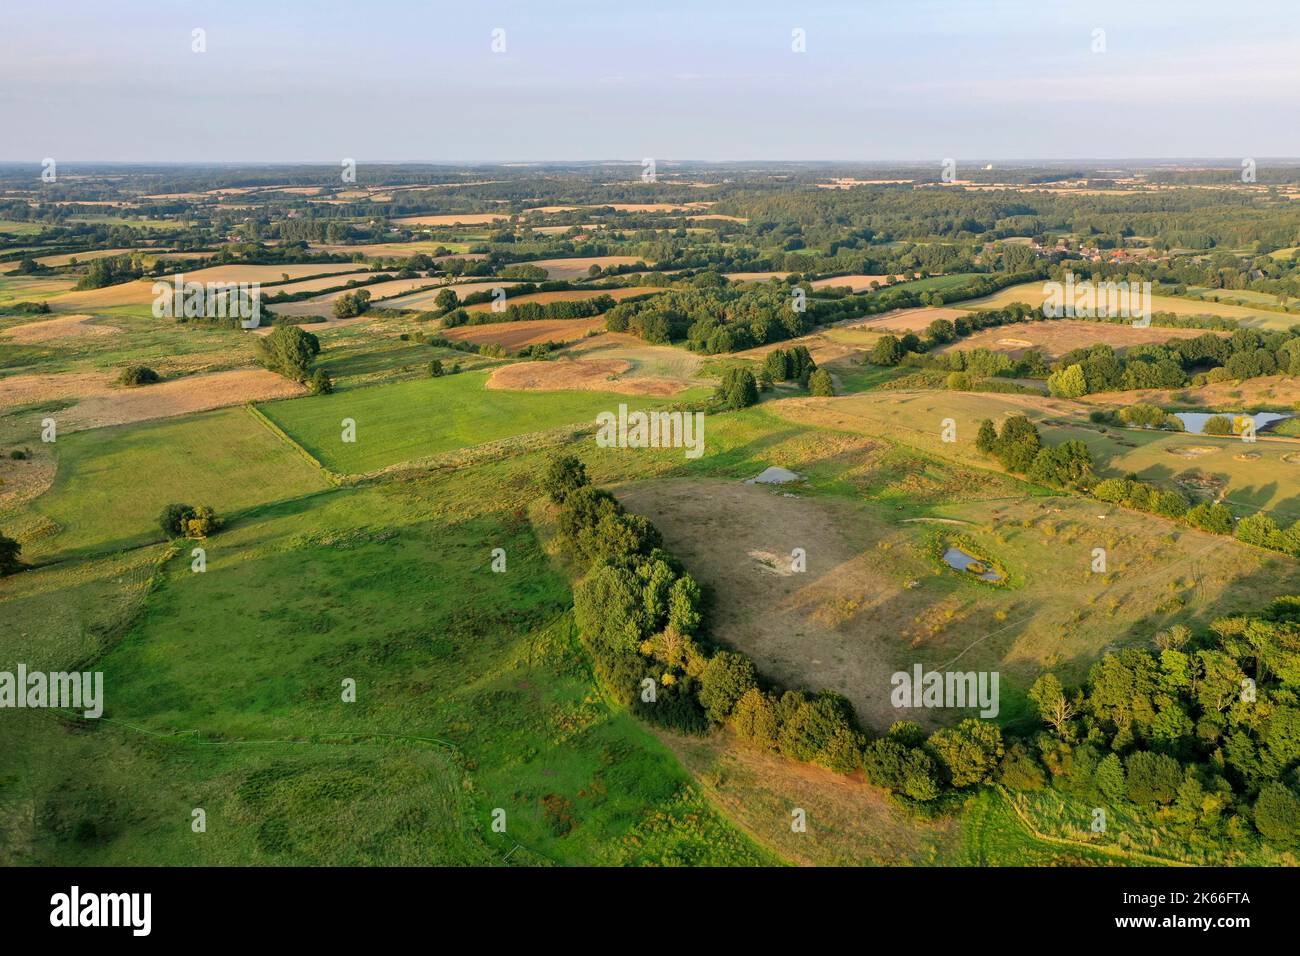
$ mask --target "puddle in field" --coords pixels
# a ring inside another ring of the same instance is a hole
[[[787,469],[776,466],[771,466],[755,477],[745,480],[745,484],[784,484],[803,480],[803,476]]]
[[[994,571],[987,563],[957,548],[949,547],[943,555],[943,560],[953,569],[970,573],[985,581],[996,582],[1003,580],[1003,576]]]

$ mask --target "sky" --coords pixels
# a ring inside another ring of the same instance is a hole
[[[246,162],[631,160],[890,160],[1300,157],[1300,9],[1294,0],[1093,0],[860,0],[853,2],[742,0],[528,0],[524,2],[357,0],[72,0],[55,4],[7,3],[0,35],[0,161]],[[194,30],[204,30],[205,52],[194,52]],[[805,52],[795,52],[794,30],[803,30]],[[504,31],[504,52],[492,50],[496,30]]]

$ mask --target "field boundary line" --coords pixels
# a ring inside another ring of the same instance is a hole
[[[1037,829],[1003,786],[997,784],[995,789],[1000,793],[1020,821],[1035,838],[1045,842],[1097,851],[1109,856],[1130,860],[1151,862],[1162,866],[1183,867],[1193,867],[1197,864],[1156,856],[1138,851],[1129,851],[1103,844],[1097,844],[1061,837],[1052,836]]]
[[[336,474],[329,469],[304,447],[259,409],[251,402],[246,402],[243,406],[250,414],[273,434],[293,449],[305,460],[314,466],[330,484],[338,486],[343,483],[342,477]]]

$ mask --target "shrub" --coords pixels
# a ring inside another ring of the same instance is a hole
[[[1281,846],[1293,846],[1300,841],[1300,801],[1293,792],[1281,783],[1274,782],[1262,789],[1254,808],[1254,816],[1257,829],[1269,840]]]
[[[270,334],[257,339],[255,347],[259,358],[266,368],[300,382],[307,380],[313,361],[320,351],[319,338],[295,326],[275,326]]]
[[[543,480],[543,488],[554,503],[558,505],[563,505],[571,492],[591,484],[584,465],[576,456],[568,455],[552,458],[549,462]]]
[[[335,390],[331,376],[324,369],[318,368],[313,373],[309,382],[309,388],[312,394],[321,395],[330,394]]]
[[[333,313],[336,318],[348,318],[361,315],[368,311],[370,307],[371,292],[366,289],[359,289],[352,292],[342,294],[333,303]]]
[[[1223,436],[1228,436],[1234,434],[1234,425],[1230,416],[1216,415],[1207,419],[1204,423],[1202,429],[1203,433],[1208,435]]]
[[[700,677],[699,699],[710,719],[720,723],[726,720],[741,697],[749,691],[757,687],[757,675],[752,661],[746,656],[728,651],[720,651],[709,660]]]
[[[18,572],[23,566],[20,558],[21,548],[19,542],[0,533],[0,576],[5,576]]]
[[[756,381],[751,371],[741,367],[727,368],[715,396],[726,409],[739,409],[751,406],[758,402],[758,391]]]
[[[830,373],[824,369],[818,369],[811,374],[809,381],[809,387],[812,395],[820,397],[831,397],[835,395],[834,386]]]
[[[1167,804],[1173,802],[1183,778],[1182,770],[1178,761],[1167,755],[1141,751],[1130,754],[1127,760],[1126,791],[1130,800],[1140,805]]]
[[[898,338],[892,335],[886,334],[877,341],[870,354],[869,361],[875,365],[888,367],[898,365],[904,355],[904,349]]]
[[[176,503],[168,505],[160,515],[159,524],[165,534],[172,538],[203,538],[220,529],[225,523],[210,506],[194,506]]]
[[[118,384],[129,387],[140,386],[159,382],[161,378],[155,370],[145,366],[136,365],[125,368],[118,375]]]
[[[429,373],[431,377],[440,377],[444,375],[444,368],[441,360],[436,359],[431,361],[429,367]]]

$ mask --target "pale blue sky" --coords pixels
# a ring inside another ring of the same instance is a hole
[[[1300,156],[1300,16],[1295,0],[1098,0],[918,0],[819,2],[637,0],[490,2],[291,0],[75,0],[56,4],[7,3],[0,45],[0,160],[289,161],[387,160],[734,159],[934,160],[939,158],[1258,157]],[[791,30],[806,30],[807,53],[791,53]],[[207,32],[207,53],[191,53],[191,30]],[[506,53],[491,53],[491,30],[506,30]],[[1106,53],[1091,53],[1095,28],[1105,30]]]

